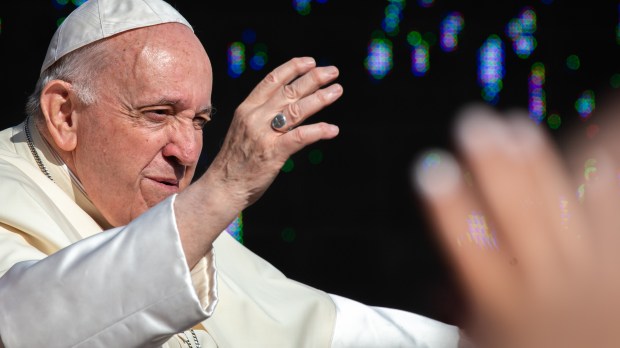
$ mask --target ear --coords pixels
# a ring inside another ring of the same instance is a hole
[[[47,129],[56,146],[61,150],[69,152],[74,150],[77,144],[77,112],[78,100],[72,89],[72,85],[68,82],[59,80],[52,80],[46,85],[42,91],[40,99],[42,112],[44,116]]]

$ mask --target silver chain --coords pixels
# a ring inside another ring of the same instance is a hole
[[[201,348],[201,345],[194,330],[193,329],[189,329],[190,332],[193,337],[193,339],[195,343],[195,347],[197,348]],[[190,340],[188,336],[184,332],[185,338],[185,343],[189,346],[187,347],[193,348],[194,346],[192,345]]]
[[[25,126],[24,128],[27,139],[27,143],[30,150],[36,162],[42,173],[46,175],[53,183],[54,181],[35,149],[29,127],[29,117],[27,117],[25,122]],[[195,344],[195,348],[201,348],[201,345],[194,330],[191,328],[190,332],[194,340]],[[189,337],[185,333],[185,342],[190,348],[194,347],[191,343]]]
[[[54,181],[35,149],[29,127],[29,121],[30,117],[28,116],[26,119],[24,128],[27,139],[27,143],[30,150],[36,162],[42,173],[46,175],[53,183]]]

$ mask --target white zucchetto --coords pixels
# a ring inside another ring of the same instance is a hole
[[[41,69],[41,73],[66,54],[94,42],[128,30],[160,24],[175,22],[183,24],[192,29],[187,20],[175,9],[169,4],[162,0],[89,0],[71,13],[57,29],[49,45],[45,59]]]

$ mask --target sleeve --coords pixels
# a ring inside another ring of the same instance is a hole
[[[360,347],[432,347],[451,348],[464,347],[462,339],[458,328],[417,314],[395,309],[369,306],[337,295],[329,294],[336,306],[336,320],[331,348]]]
[[[188,269],[179,237],[173,210],[174,196],[154,207],[126,226],[102,232],[73,244],[43,259],[18,262],[0,278],[0,338],[6,348],[33,346],[60,347],[159,347],[172,336],[211,316],[217,301],[215,269],[213,251],[192,270]]]

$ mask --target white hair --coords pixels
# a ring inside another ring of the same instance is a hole
[[[72,89],[78,98],[80,102],[86,105],[91,105],[96,101],[97,95],[97,91],[95,83],[99,73],[103,70],[109,51],[106,44],[107,40],[100,40],[69,53],[61,58],[51,66],[42,72],[38,80],[34,91],[29,97],[26,106],[26,114],[30,117],[36,120],[43,120],[40,100],[42,91],[47,84],[53,80],[61,80],[71,83]]]

